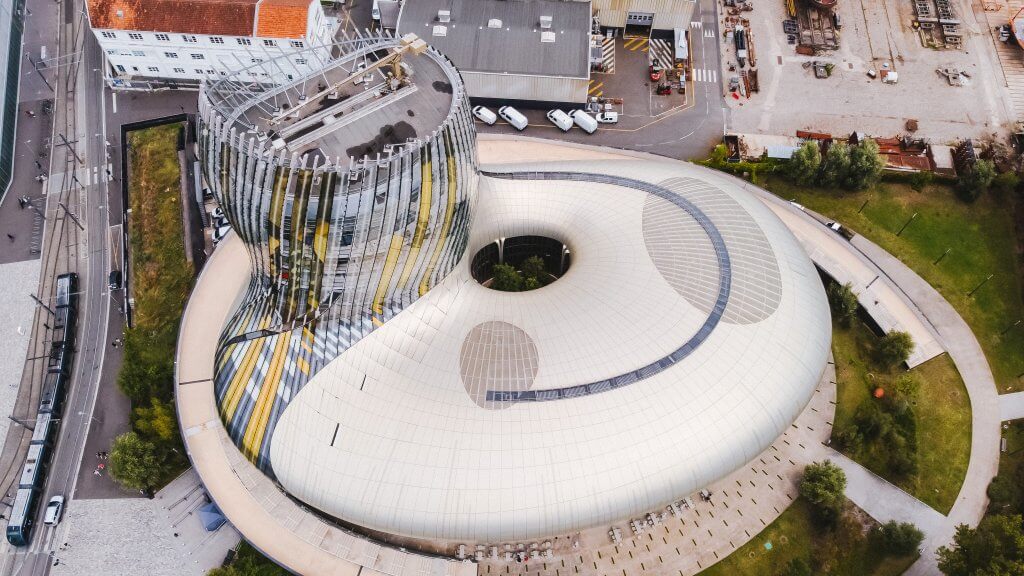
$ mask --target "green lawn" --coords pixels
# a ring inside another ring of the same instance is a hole
[[[872,360],[872,352],[877,338],[866,325],[856,322],[848,329],[835,325],[833,332],[833,350],[836,368],[837,402],[833,433],[842,430],[854,422],[858,408],[865,403],[880,402],[871,396],[874,389],[880,387],[892,395],[896,380],[903,377],[918,390],[916,397],[909,400],[916,418],[916,456],[918,471],[903,478],[889,469],[888,458],[892,447],[880,438],[864,444],[863,448],[855,452],[845,451],[849,456],[940,512],[947,513],[955,501],[967,469],[970,453],[971,431],[971,411],[966,389],[952,361],[945,353],[910,371],[897,370],[890,372],[878,367]]]
[[[129,289],[134,300],[132,328],[126,331],[123,362],[118,377],[119,388],[132,400],[132,427],[147,442],[158,447],[163,484],[173,479],[188,466],[173,414],[173,370],[179,323],[190,289],[194,272],[185,255],[180,190],[180,169],[177,146],[183,125],[179,123],[133,131],[128,134],[130,173],[128,189],[131,212],[128,219],[129,248],[131,252]]]
[[[814,574],[826,574],[836,576],[895,576],[903,573],[917,557],[884,557],[863,535],[864,528],[875,522],[848,503],[847,520],[831,531],[824,530],[814,524],[809,505],[802,498],[797,500],[763,531],[723,560],[701,572],[699,576],[774,576],[782,573],[792,558],[801,557],[811,565]]]
[[[1024,323],[1002,333],[1024,314],[1011,202],[991,191],[972,205],[959,201],[948,186],[932,185],[920,193],[903,184],[882,184],[871,190],[854,193],[797,187],[776,176],[762,184],[780,197],[793,199],[813,210],[836,219],[898,257],[933,286],[952,304],[971,327],[985,352],[1001,393],[1020,390],[1024,385],[1019,377],[1024,371]],[[990,273],[994,276],[970,298],[966,294],[982,283]],[[919,214],[898,238],[896,234],[914,213]],[[938,264],[934,264],[948,248],[949,252]]]
[[[988,514],[1024,514],[1024,419],[1002,423],[1001,435],[1006,441],[1006,451],[1000,454],[999,469],[998,474],[990,486],[988,492],[990,499]]]

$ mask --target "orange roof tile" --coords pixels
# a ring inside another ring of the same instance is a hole
[[[275,38],[302,38],[306,36],[310,0],[264,0],[257,6],[256,36]]]
[[[236,36],[252,36],[257,0],[88,0],[89,15],[92,26],[99,29],[129,30]]]

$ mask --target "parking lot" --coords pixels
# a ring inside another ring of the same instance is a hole
[[[966,0],[955,2],[965,31],[963,50],[926,49],[913,26],[913,4],[904,0],[841,0],[837,10],[843,22],[839,49],[810,56],[798,55],[784,32],[782,22],[788,17],[783,0],[774,0],[755,4],[755,11],[743,13],[750,20],[757,57],[760,91],[749,98],[728,96],[729,131],[789,135],[800,129],[839,133],[861,131],[881,137],[905,133],[907,120],[918,120],[918,134],[940,144],[964,137],[986,137],[1000,130],[999,126],[1014,116],[999,68],[984,12],[976,13]],[[726,82],[738,72],[727,69],[736,62],[731,39],[723,39],[723,70]],[[889,85],[868,77],[869,70],[881,71],[886,64],[898,73],[898,83]],[[936,69],[949,68],[968,73],[963,86],[952,86]],[[831,64],[831,77],[816,79],[811,63],[817,61]]]
[[[545,117],[549,108],[516,106],[528,119],[527,135],[639,150],[677,158],[704,157],[721,138],[722,120],[708,120],[721,112],[719,78],[710,71],[717,69],[717,54],[695,49],[692,56],[694,69],[701,71],[687,79],[685,93],[679,93],[676,81],[672,93],[667,95],[656,95],[657,82],[650,79],[649,66],[652,58],[658,58],[660,63],[669,64],[674,57],[672,39],[638,37],[632,38],[617,37],[606,41],[604,48],[604,72],[594,72],[591,76],[589,95],[610,100],[612,109],[619,113],[619,123],[601,125],[596,133],[588,134],[576,126],[564,134]],[[501,119],[492,127],[477,120],[477,129],[483,133],[517,133],[514,128]],[[691,26],[691,47],[703,37],[702,26]],[[488,106],[495,112],[498,106]]]

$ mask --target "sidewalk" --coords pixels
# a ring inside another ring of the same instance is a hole
[[[34,259],[15,263],[0,264],[0,293],[5,296],[0,302],[0,333],[3,337],[4,346],[0,346],[0,378],[3,382],[0,386],[0,439],[6,438],[9,427],[15,425],[6,417],[12,415],[19,391],[31,333],[34,310],[29,294],[35,293],[37,286],[41,260]]]

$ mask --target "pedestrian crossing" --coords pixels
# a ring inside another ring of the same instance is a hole
[[[589,81],[588,96],[591,97],[599,97],[603,96],[603,88],[605,82],[593,79]]]
[[[716,35],[715,30],[711,28],[703,28],[703,21],[691,21],[690,24],[691,28],[697,30],[702,30],[702,36],[706,38],[714,38]]]
[[[718,79],[717,70],[711,69],[712,70],[702,69],[693,69],[692,75],[695,82],[716,83]]]
[[[601,42],[602,54],[602,68],[601,73],[608,74],[615,74],[615,44],[616,38],[603,37]]]
[[[629,38],[624,41],[624,48],[631,51],[640,51],[647,52],[649,48],[649,38],[645,37],[632,37],[634,38]]]
[[[651,39],[649,42],[649,60],[652,61],[655,57],[663,67],[669,67],[673,66],[675,58],[674,49],[670,41],[658,39]]]

